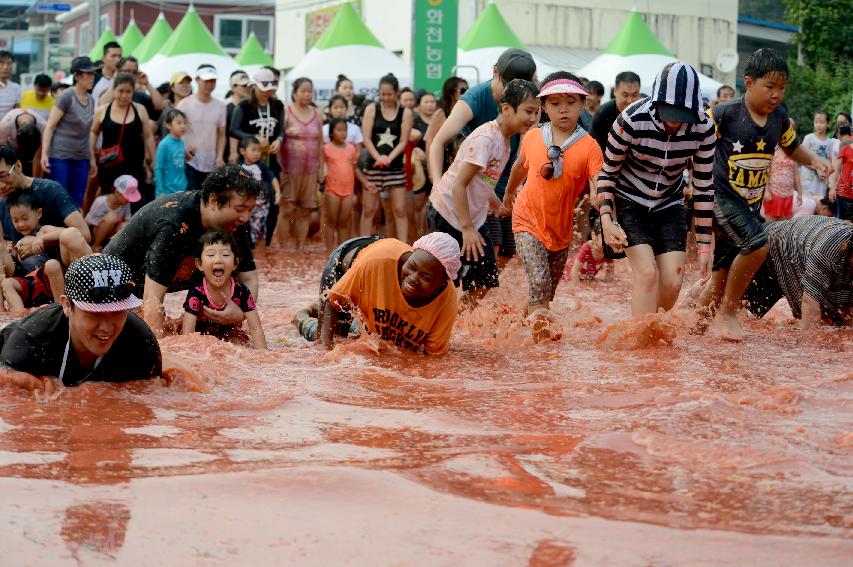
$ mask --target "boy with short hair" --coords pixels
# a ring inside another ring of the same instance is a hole
[[[714,177],[715,196],[714,221],[716,244],[714,251],[714,275],[702,298],[702,304],[719,305],[715,323],[724,339],[741,341],[745,332],[736,316],[744,292],[767,256],[768,246],[760,212],[770,164],[777,144],[798,164],[813,166],[816,170],[828,173],[829,164],[799,144],[786,110],[781,105],[788,79],[788,68],[784,59],[771,49],[758,49],[747,61],[744,77],[746,95],[708,111],[714,123],[718,139],[715,152]]]
[[[34,78],[33,88],[23,92],[20,104],[20,108],[27,108],[47,121],[55,100],[51,93],[52,81],[48,75],[44,74],[39,74]]]

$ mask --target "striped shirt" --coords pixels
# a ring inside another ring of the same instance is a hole
[[[683,174],[692,160],[693,166],[692,178],[693,184],[697,242],[710,246],[714,198],[712,175],[716,137],[713,123],[707,119],[693,124],[683,123],[677,132],[669,135],[655,115],[652,98],[644,98],[632,104],[617,118],[609,134],[604,159],[604,166],[599,177],[598,188],[601,213],[612,211],[614,193],[651,210],[660,210],[683,202]]]
[[[820,304],[822,313],[834,322],[850,324],[850,310],[853,306],[853,280],[850,269],[851,248],[853,244],[853,224],[838,219],[819,216],[807,216],[765,225],[769,244],[768,264],[791,308],[793,315],[801,319],[802,298],[805,293]]]

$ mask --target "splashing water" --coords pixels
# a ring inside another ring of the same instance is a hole
[[[502,276],[502,285],[457,324],[449,355],[437,359],[401,353],[370,337],[340,342],[331,353],[302,341],[288,322],[296,311],[315,299],[323,254],[319,254],[261,261],[260,313],[272,351],[259,353],[202,336],[170,336],[161,342],[168,368],[163,379],[120,385],[90,383],[68,390],[54,381],[6,371],[0,378],[0,488],[3,564],[188,564],[509,565],[849,565],[853,552],[853,379],[849,364],[853,335],[850,331],[797,332],[780,306],[764,320],[745,319],[749,338],[740,346],[688,332],[695,322],[683,313],[659,314],[627,322],[629,278],[620,264],[615,283],[560,284],[553,309],[561,340],[535,343],[523,317],[527,280],[515,261]],[[174,294],[166,306],[177,317],[183,297]]]

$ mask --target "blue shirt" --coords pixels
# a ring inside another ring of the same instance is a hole
[[[187,180],[185,171],[186,153],[185,143],[182,139],[178,139],[170,134],[163,138],[157,148],[155,164],[155,177],[156,197],[187,190]]]
[[[65,218],[71,214],[80,211],[64,187],[57,182],[47,179],[34,178],[30,188],[35,192],[42,205],[42,216],[40,220],[40,225],[45,226],[65,227]],[[23,236],[15,228],[5,199],[0,199],[0,225],[2,223],[3,239],[13,242],[20,240]]]
[[[493,78],[467,90],[460,98],[472,109],[473,117],[463,130],[463,135],[467,136],[477,128],[482,125],[497,118],[500,111],[500,105],[494,101],[491,89]],[[516,159],[521,137],[519,133],[510,137],[510,155],[506,166],[495,188],[495,192],[499,199],[503,198],[512,167]]]

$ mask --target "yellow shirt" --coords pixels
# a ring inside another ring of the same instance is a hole
[[[44,112],[39,112],[46,118],[50,111],[54,105],[54,95],[48,94],[44,99],[40,100],[37,98],[34,88],[23,92],[19,107],[24,108],[29,108],[35,110],[42,111]]]
[[[377,241],[360,252],[353,264],[343,277],[335,284],[330,293],[330,300],[341,302],[346,298],[357,308],[368,331],[392,342],[399,347],[418,352],[424,351],[429,354],[442,354],[447,352],[450,338],[457,314],[457,300],[455,287],[449,285],[427,305],[413,308],[406,300],[400,287],[398,269],[399,260],[403,254],[413,251],[412,247],[398,240],[389,238]]]

